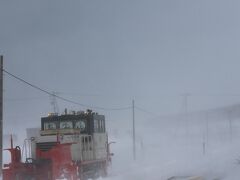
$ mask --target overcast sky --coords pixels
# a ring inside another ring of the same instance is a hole
[[[54,1],[44,0],[25,0],[17,1],[1,0],[0,5],[0,54],[4,54],[4,69],[48,91],[57,91],[62,96],[84,104],[114,108],[130,106],[133,98],[138,106],[158,114],[165,114],[181,112],[183,104],[182,93],[190,93],[189,110],[205,109],[240,102],[240,32],[240,2],[228,0],[138,0],[78,0],[74,1],[58,0]],[[29,126],[39,125],[39,118],[52,110],[48,96],[15,80],[7,75],[4,75],[4,108],[5,126],[7,130],[13,123],[20,124],[24,121],[29,123]],[[109,119],[131,118],[130,111],[115,112],[101,111],[101,113],[107,114]],[[66,107],[70,109],[85,109],[85,107],[80,107],[57,100],[61,111]]]

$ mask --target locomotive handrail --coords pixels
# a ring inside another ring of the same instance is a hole
[[[23,157],[24,151],[25,153],[25,159],[31,158],[31,143],[28,143],[32,141],[31,137],[30,139],[26,138],[25,140],[24,138],[24,142],[22,148],[22,152],[21,156]]]

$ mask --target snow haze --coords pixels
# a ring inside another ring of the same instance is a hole
[[[209,115],[206,121],[206,118],[200,119],[205,112],[194,113],[190,116],[191,120],[188,124],[188,132],[186,132],[186,126],[183,117],[180,115],[166,119],[160,119],[150,120],[142,122],[138,122],[137,141],[137,160],[133,162],[132,145],[132,140],[131,135],[124,131],[119,130],[118,133],[114,132],[112,137],[117,143],[112,146],[115,154],[112,167],[110,171],[110,175],[109,180],[113,180],[128,179],[126,180],[142,179],[165,180],[173,176],[200,176],[208,180],[218,179],[233,180],[239,179],[239,150],[240,146],[238,142],[240,134],[239,128],[240,128],[239,118],[231,119],[232,129],[229,126],[229,119],[218,117],[216,119],[217,113],[212,112],[212,115]]]
[[[236,0],[180,0],[120,0],[95,0],[89,1],[43,0],[39,1],[29,0],[14,1],[1,0],[0,5],[0,54],[4,56],[4,69],[13,74],[45,90],[56,94],[69,100],[56,99],[56,104],[61,114],[66,107],[70,110],[82,110],[91,109],[106,116],[109,139],[117,143],[111,145],[114,156],[107,180],[165,180],[173,176],[201,176],[207,179],[238,180],[240,176],[239,172],[240,146],[239,140],[240,132],[239,114],[240,93],[239,72],[240,62],[240,20],[240,2]],[[47,94],[31,87],[15,79],[4,73],[4,110],[3,114],[4,142],[4,149],[9,146],[9,134],[15,134],[15,144],[22,146],[23,140],[26,136],[26,128],[32,128],[39,127],[41,118],[54,110],[53,99]],[[136,141],[136,161],[133,161],[132,138],[132,99],[135,99]],[[4,162],[10,159],[8,155],[4,152]],[[74,104],[69,101],[78,102]]]

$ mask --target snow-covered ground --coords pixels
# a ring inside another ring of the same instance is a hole
[[[240,131],[238,119],[233,119],[231,129],[229,129],[229,122],[224,119],[222,120],[215,120],[209,123],[207,131],[202,121],[196,121],[189,124],[188,129],[180,122],[164,122],[158,126],[154,125],[154,123],[148,122],[148,125],[139,126],[137,133],[137,160],[133,162],[132,153],[132,141],[130,133],[118,130],[117,136],[114,132],[111,137],[111,139],[118,142],[112,146],[112,150],[115,154],[113,158],[113,161],[109,176],[106,180],[165,180],[173,176],[201,176],[208,180],[220,179],[223,180],[239,180],[240,174],[240,165],[238,161],[240,158]]]

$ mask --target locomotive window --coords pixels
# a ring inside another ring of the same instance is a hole
[[[103,132],[107,131],[105,129],[105,120],[103,120]]]
[[[56,129],[56,123],[52,122],[48,122],[50,123],[44,123],[44,128],[45,130],[49,130]]]
[[[103,132],[103,120],[100,120],[100,132]]]
[[[62,121],[64,122],[60,122],[60,129],[69,129],[73,128],[73,123],[70,121]]]
[[[75,124],[75,128],[77,129],[81,129],[79,130],[84,131],[86,127],[86,125],[85,121],[77,121]]]
[[[101,127],[100,132],[105,132],[105,122],[102,118],[102,120],[100,120],[100,123]]]
[[[94,122],[94,132],[98,132],[101,133],[105,132],[105,123],[104,119],[98,119],[100,120],[95,119]]]
[[[94,122],[94,132],[99,132],[99,121],[95,119]]]

